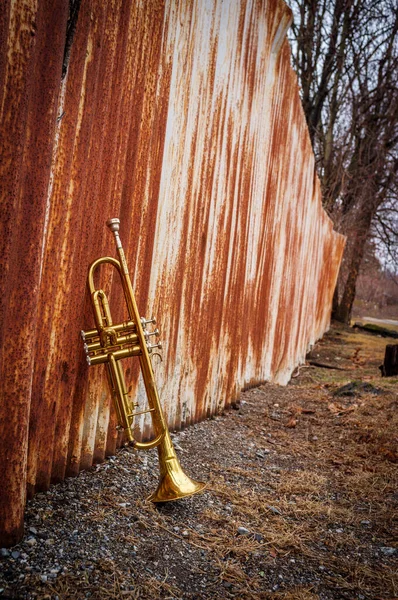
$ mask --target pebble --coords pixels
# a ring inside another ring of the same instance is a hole
[[[69,479],[59,486],[52,487],[47,495],[36,496],[28,508],[27,517],[35,527],[27,527],[25,540],[20,547],[27,553],[17,553],[18,560],[7,560],[16,549],[0,549],[0,571],[3,566],[13,575],[14,581],[25,572],[25,584],[19,588],[24,592],[33,583],[37,586],[38,598],[56,600],[54,593],[48,593],[57,583],[61,586],[63,573],[68,573],[68,581],[76,580],[76,588],[84,581],[90,581],[93,593],[82,587],[76,592],[79,597],[95,596],[95,587],[100,588],[108,576],[102,574],[129,562],[138,570],[159,561],[155,577],[160,573],[165,562],[178,577],[171,576],[188,596],[189,585],[177,571],[182,560],[177,553],[183,547],[182,557],[185,564],[189,555],[206,574],[208,565],[209,580],[201,576],[192,592],[197,595],[203,587],[221,583],[211,566],[213,551],[193,548],[188,556],[190,535],[195,545],[195,533],[208,537],[212,523],[200,522],[201,511],[211,508],[223,517],[226,526],[232,526],[237,541],[249,542],[247,553],[253,560],[264,589],[274,585],[274,592],[293,582],[298,585],[304,568],[301,559],[283,557],[289,566],[282,574],[279,567],[273,572],[265,564],[270,558],[262,535],[255,532],[257,528],[252,520],[247,520],[228,496],[220,500],[210,493],[185,501],[177,508],[172,504],[155,511],[149,510],[143,502],[147,489],[152,491],[152,471],[158,457],[145,461],[128,451],[127,455],[129,469],[119,467],[120,474],[116,480],[103,467],[113,464],[113,460],[101,467],[93,478],[88,474],[82,479]],[[250,445],[245,442],[244,451],[237,447],[237,455],[249,461],[256,453],[263,458],[256,463],[269,473],[284,473],[285,468],[268,463],[280,456],[276,448],[262,448],[256,444]],[[397,548],[380,547],[381,538],[372,546],[386,562],[391,562],[398,554]],[[314,563],[311,575],[319,582],[324,576],[325,566]],[[286,516],[288,512],[275,506],[265,504],[267,513]],[[145,525],[155,521],[169,531],[176,532],[179,536],[171,536],[162,529]],[[180,442],[188,450],[190,434],[186,433]],[[158,544],[158,551],[148,554],[149,542]],[[151,477],[142,475],[141,464],[148,465]],[[201,463],[208,479],[209,464],[205,461]],[[262,443],[266,443],[273,436],[265,431]],[[7,595],[9,584],[1,578],[0,586],[4,586]],[[236,525],[246,519],[250,528]],[[231,488],[235,486],[235,475],[230,474]],[[226,582],[225,596],[229,596],[229,582]],[[135,508],[119,511],[118,507],[131,506]],[[127,595],[128,586],[124,581],[123,595]],[[195,470],[187,466],[187,473],[195,475]],[[335,522],[330,529],[335,532],[338,526]],[[275,496],[271,495],[267,499],[277,501]],[[197,426],[197,432],[206,428]],[[371,524],[363,520],[362,526]],[[98,514],[95,513],[98,497]],[[267,522],[273,518],[268,514]],[[86,497],[89,491],[91,501]],[[235,514],[239,520],[234,523]],[[260,543],[252,544],[253,539]]]
[[[13,551],[11,554],[12,558],[17,559],[20,557],[20,552],[18,551]]]
[[[281,512],[276,507],[272,506],[267,506],[268,509],[275,514],[281,515]]]
[[[31,547],[37,544],[37,540],[36,539],[32,537],[33,538],[29,538],[26,543],[27,543],[27,545],[31,546]]]
[[[340,534],[344,532],[344,529],[340,528],[338,529],[336,529],[336,533],[339,533]]]

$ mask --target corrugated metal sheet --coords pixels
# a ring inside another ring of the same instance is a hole
[[[164,361],[157,369],[159,388],[170,426],[178,429],[203,418],[236,400],[241,388],[269,378],[284,384],[311,344],[328,328],[332,294],[344,243],[322,209],[318,179],[285,37],[291,14],[281,0],[174,0],[142,2],[136,0],[82,1],[66,78],[60,83],[67,21],[65,1],[19,0],[8,2],[0,17],[0,68],[2,133],[1,304],[1,412],[0,459],[3,476],[0,506],[0,544],[10,544],[20,536],[26,489],[30,495],[114,452],[118,442],[103,368],[88,369],[78,333],[93,324],[86,282],[88,265],[99,256],[115,254],[112,239],[104,224],[107,217],[121,217],[121,231],[140,310],[157,315],[164,342]],[[116,319],[123,318],[123,302],[116,281],[108,271],[104,274]],[[128,364],[134,393],[142,395],[136,362]],[[149,432],[149,422],[140,422],[143,437]]]

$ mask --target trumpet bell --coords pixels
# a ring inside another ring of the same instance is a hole
[[[165,436],[158,448],[160,471],[159,484],[157,489],[147,499],[154,503],[160,503],[177,500],[203,491],[206,486],[205,483],[196,481],[187,476],[182,469],[175,452],[168,430]]]

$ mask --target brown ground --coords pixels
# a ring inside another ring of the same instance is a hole
[[[156,487],[157,469],[156,453],[124,451],[93,470],[37,496],[27,508],[25,541],[0,557],[0,598],[85,599],[99,600],[132,598],[243,599],[271,598],[288,600],[337,599],[387,599],[398,598],[397,472],[398,450],[397,430],[398,378],[380,378],[378,368],[389,340],[336,327],[312,351],[307,363],[296,371],[289,386],[283,388],[268,384],[242,393],[240,407],[175,435],[174,441],[185,471],[209,482],[205,493],[157,508],[143,499]],[[347,391],[353,395],[334,395],[335,390],[352,381],[369,387],[354,385]],[[311,361],[336,367],[332,369],[310,365]]]

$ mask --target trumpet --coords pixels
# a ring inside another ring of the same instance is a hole
[[[159,330],[148,330],[148,325],[156,326],[156,319],[140,317],[133,291],[125,256],[119,234],[120,220],[115,218],[107,221],[107,225],[114,235],[119,260],[111,257],[102,257],[94,261],[89,268],[88,281],[96,328],[81,332],[87,359],[89,365],[105,364],[119,429],[123,430],[128,444],[140,450],[149,450],[157,446],[160,470],[158,487],[147,499],[156,503],[176,500],[202,491],[206,484],[191,479],[184,473],[176,455],[161,405],[154,376],[150,355],[162,347],[160,342],[152,343],[152,337],[158,338]],[[94,282],[94,272],[103,264],[110,264],[118,271],[127,307],[128,319],[121,323],[113,324],[107,296],[102,289],[96,289]],[[121,363],[121,359],[137,356],[139,360],[149,409],[135,412],[138,405],[130,399]],[[150,412],[154,435],[152,440],[144,442],[135,439],[133,433],[133,425],[135,417]]]

